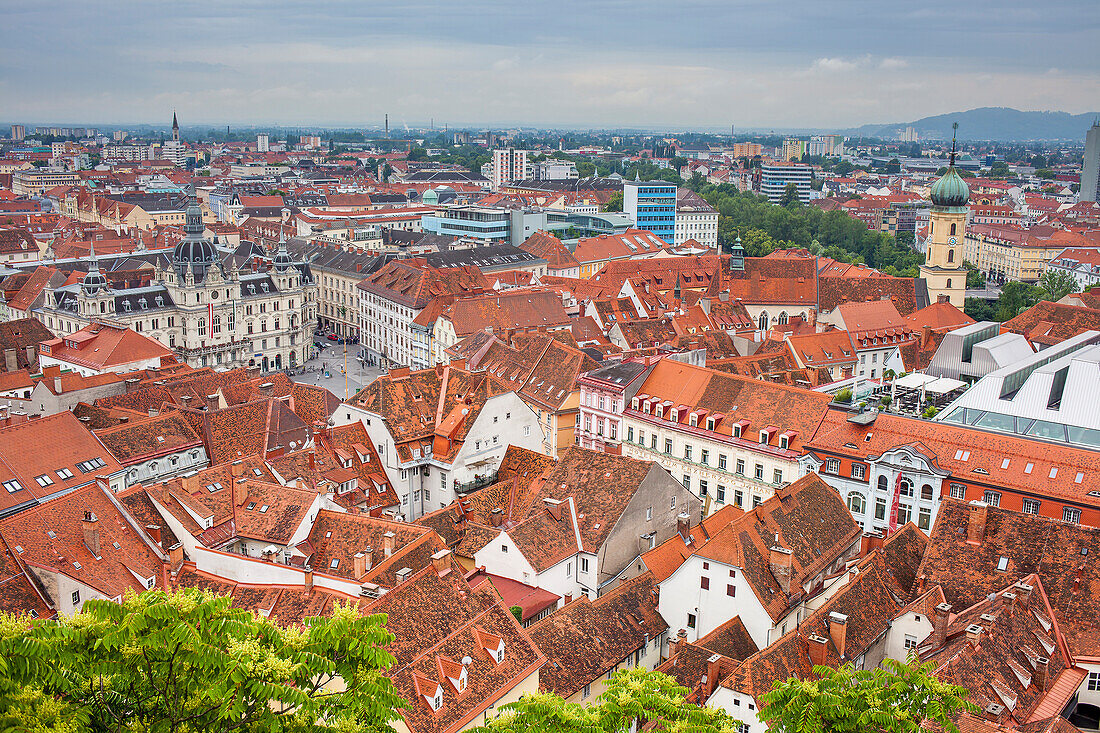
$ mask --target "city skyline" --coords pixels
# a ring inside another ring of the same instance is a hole
[[[458,7],[412,2],[399,7],[325,2],[302,9],[293,4],[201,3],[158,6],[121,2],[108,18],[76,3],[14,8],[0,37],[11,51],[0,64],[0,90],[11,118],[96,123],[156,122],[172,109],[193,123],[372,126],[388,111],[392,129],[434,121],[437,127],[468,125],[638,127],[839,128],[914,120],[927,115],[985,106],[1085,112],[1100,93],[1094,46],[1100,13],[1094,4],[1065,1],[1034,8],[932,3],[920,7],[796,4],[714,3],[702,0],[677,5],[598,3],[499,8],[489,2]],[[54,39],[52,53],[41,55],[40,38]]]

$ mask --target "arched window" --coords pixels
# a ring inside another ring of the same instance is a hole
[[[848,494],[847,503],[849,510],[854,514],[863,514],[866,510],[866,501],[862,494],[854,491]]]
[[[933,500],[933,490],[932,486],[928,484],[924,484],[921,489],[921,500]]]
[[[900,496],[911,497],[913,496],[913,484],[911,480],[907,478],[902,478],[900,482]]]
[[[783,324],[787,324],[789,319],[787,313],[784,311],[779,314],[778,319],[778,323],[782,325]]]
[[[765,311],[759,315],[758,320],[758,326],[759,330],[767,331],[769,324],[769,318],[768,313]]]
[[[888,491],[888,480],[886,476],[879,476],[877,483],[878,491]]]
[[[952,223],[950,226],[950,230],[949,235],[953,236],[956,235],[956,227],[957,227],[956,223]]]
[[[212,333],[216,335],[221,333],[222,324],[220,315],[214,315],[213,320]]]
[[[952,286],[952,281],[949,277],[946,282],[946,288],[951,290]]]
[[[948,252],[948,256],[947,260],[950,264],[954,262],[954,250],[949,248]]]

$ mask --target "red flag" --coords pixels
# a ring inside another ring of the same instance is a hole
[[[897,530],[898,526],[897,518],[900,506],[900,497],[902,474],[899,472],[896,479],[894,489],[891,509],[889,519],[889,532],[892,533]]]

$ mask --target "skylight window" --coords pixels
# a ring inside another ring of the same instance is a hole
[[[54,482],[47,473],[42,475],[38,476],[35,479],[39,486],[45,487],[53,484]]]
[[[999,571],[1006,571],[1008,566],[1008,557],[1000,556],[996,568]]]
[[[1029,462],[1028,462],[1025,467],[1025,474],[1031,474],[1033,469],[1033,463]]]
[[[1010,459],[1008,458],[1004,458],[1002,462],[1001,467],[1002,469],[1006,469],[1008,468],[1010,463]]]
[[[249,502],[246,507],[246,510],[252,510],[255,508],[256,504],[255,502]]]
[[[1049,478],[1053,479],[1057,477],[1058,472],[1058,468],[1056,467],[1051,467],[1050,471],[1049,472]]]
[[[72,478],[73,474],[70,469],[63,468],[56,471],[55,472],[60,479],[64,480]]]
[[[333,569],[337,569],[339,565],[339,561],[340,562],[338,558],[334,558],[330,563],[330,568]]]
[[[13,480],[4,481],[2,485],[9,493],[14,493],[23,489],[22,486],[18,480],[12,479]]]
[[[262,513],[266,513],[269,507],[265,504],[260,507],[259,512]]]

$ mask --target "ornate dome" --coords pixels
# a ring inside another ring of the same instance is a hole
[[[177,243],[173,251],[172,264],[182,278],[187,266],[191,268],[197,278],[201,279],[207,270],[220,260],[217,249],[211,241],[203,236],[204,227],[201,210],[193,193],[185,214],[185,237]]]
[[[931,190],[931,200],[934,205],[944,207],[960,207],[968,205],[969,191],[967,184],[952,164],[947,171],[933,186]]]
[[[109,285],[107,280],[97,266],[94,265],[85,276],[82,282],[82,288],[85,294],[89,295],[93,295],[101,291],[105,291],[109,289]]]
[[[284,272],[292,266],[293,261],[289,253],[284,249],[280,249],[272,260],[274,269],[279,272]]]

